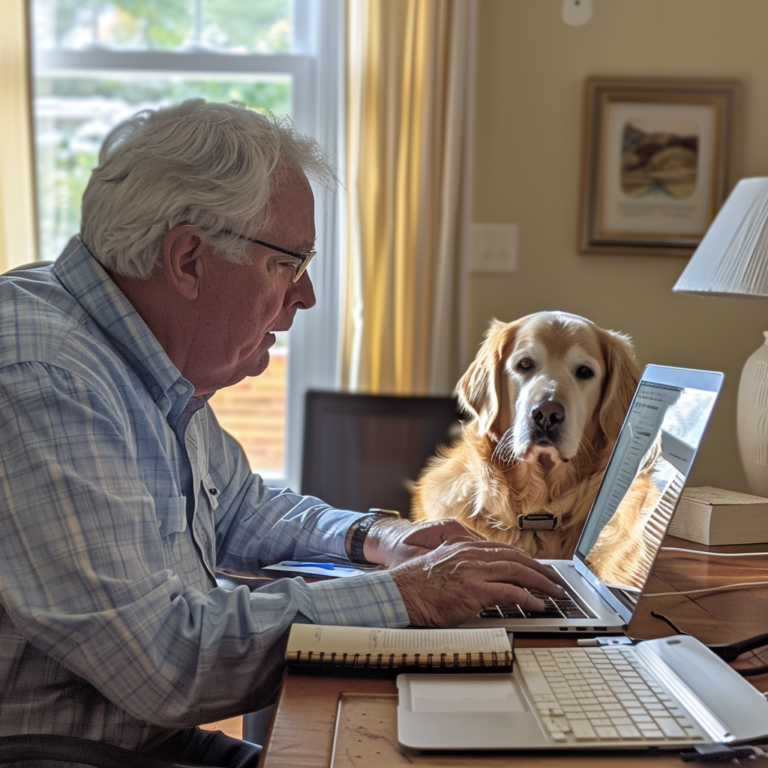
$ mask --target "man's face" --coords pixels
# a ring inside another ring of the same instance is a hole
[[[184,368],[185,375],[195,386],[195,394],[206,394],[264,372],[269,362],[269,349],[275,342],[274,332],[289,330],[297,310],[311,308],[316,302],[311,281],[307,272],[294,284],[295,269],[289,264],[293,259],[263,246],[248,243],[247,251],[252,264],[238,265],[223,260],[212,252],[205,257],[203,265],[204,273],[200,295],[199,320],[191,353]],[[309,183],[301,171],[291,168],[279,177],[269,207],[269,223],[267,229],[258,232],[244,231],[240,233],[298,253],[305,253],[313,247],[315,239],[314,199]]]

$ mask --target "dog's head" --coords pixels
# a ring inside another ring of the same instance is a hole
[[[496,444],[496,456],[505,463],[516,461],[538,461],[544,466],[571,461],[581,451],[596,455],[615,441],[639,377],[630,338],[617,332],[604,330],[582,317],[562,312],[540,312],[511,323],[493,322],[476,358],[458,384],[459,401],[471,418],[469,426]]]

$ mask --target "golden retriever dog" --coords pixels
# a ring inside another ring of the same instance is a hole
[[[511,543],[535,557],[563,558],[571,557],[640,376],[628,336],[602,329],[585,318],[563,312],[540,312],[509,323],[493,321],[476,358],[457,385],[459,401],[468,418],[457,441],[431,459],[415,485],[411,513],[414,520],[454,518],[491,539]]]

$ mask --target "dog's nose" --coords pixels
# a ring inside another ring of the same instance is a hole
[[[531,417],[538,426],[547,431],[557,426],[564,420],[565,414],[563,406],[557,402],[545,401],[534,405],[531,412]]]

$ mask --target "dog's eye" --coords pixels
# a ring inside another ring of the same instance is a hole
[[[534,362],[530,358],[524,357],[519,360],[515,365],[516,370],[523,372],[531,370],[534,366]]]
[[[577,378],[581,379],[586,380],[593,378],[595,374],[593,370],[589,366],[583,365],[576,370],[576,374]]]

